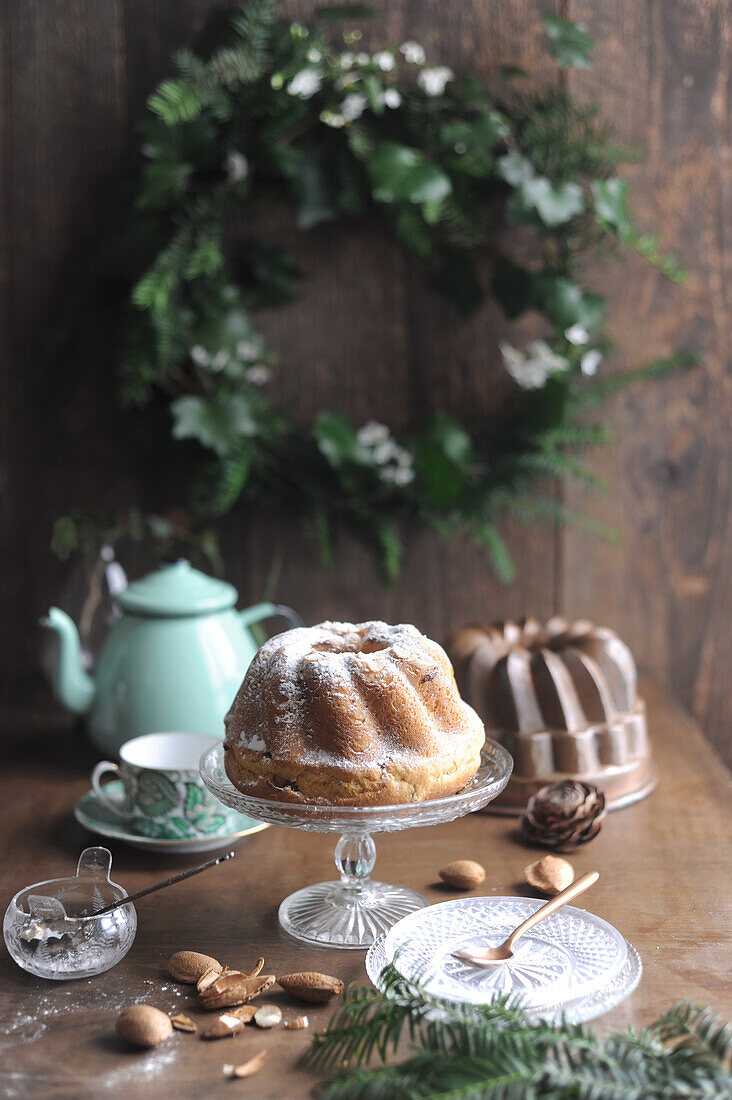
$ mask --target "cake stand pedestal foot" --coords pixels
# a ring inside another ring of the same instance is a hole
[[[342,835],[335,849],[335,864],[340,873],[340,881],[322,883],[299,890],[285,899],[279,907],[279,922],[288,935],[301,942],[313,946],[353,949],[366,949],[404,916],[427,905],[427,900],[417,892],[398,886],[371,881],[369,876],[375,862],[376,850],[372,837],[366,833],[350,833]]]

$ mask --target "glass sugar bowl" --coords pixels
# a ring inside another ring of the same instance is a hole
[[[110,969],[126,955],[133,943],[137,927],[137,917],[133,904],[128,904],[96,917],[95,912],[125,898],[128,892],[110,879],[112,859],[110,851],[103,847],[89,847],[80,854],[75,877],[48,880],[24,888],[13,897],[5,913],[3,928],[5,942],[12,957],[21,968],[39,977],[57,980],[87,978]]]

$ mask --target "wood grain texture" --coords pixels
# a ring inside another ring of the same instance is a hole
[[[249,968],[262,953],[267,972],[282,973],[311,969],[332,974],[347,982],[366,980],[362,952],[311,949],[291,942],[277,927],[277,905],[290,891],[333,876],[334,837],[274,827],[241,841],[236,860],[138,902],[138,933],[132,948],[120,965],[90,981],[47,983],[18,969],[5,951],[0,958],[0,1019],[4,1031],[0,1092],[8,1100],[95,1100],[109,1096],[146,1100],[161,1095],[190,1100],[239,1094],[264,1100],[292,1100],[309,1095],[318,1078],[295,1067],[315,1028],[325,1027],[333,1006],[307,1006],[311,1030],[259,1032],[251,1026],[235,1038],[211,1044],[180,1032],[151,1053],[131,1050],[113,1035],[114,1020],[122,1009],[140,1001],[203,1020],[191,988],[178,985],[166,975],[167,960],[175,950],[199,950],[235,967]],[[732,908],[722,886],[732,873],[729,787],[718,761],[693,724],[651,684],[643,682],[660,773],[659,788],[647,801],[609,815],[596,839],[570,857],[577,875],[599,868],[601,879],[583,899],[583,906],[613,923],[641,953],[644,969],[641,984],[632,996],[596,1022],[598,1030],[644,1026],[678,999],[689,998],[729,1018],[732,1002],[728,973]],[[6,856],[0,869],[0,904],[5,907],[13,893],[30,882],[71,873],[83,845],[94,842],[71,818],[71,806],[87,787],[94,756],[73,730],[46,713],[26,707],[25,713],[0,711],[5,745],[12,759],[0,772],[0,802],[7,816]],[[437,881],[437,869],[456,859],[477,859],[489,872],[476,895],[536,894],[522,882],[523,867],[542,853],[518,842],[514,822],[475,813],[450,824],[377,837],[377,878],[422,892],[432,905],[457,895]],[[111,841],[114,879],[132,893],[200,861],[200,857],[145,854]],[[247,1084],[224,1081],[222,1063],[244,1061],[262,1049],[268,1053],[265,1068]],[[296,1004],[279,991],[265,998],[291,1010]]]
[[[458,539],[446,544],[431,534],[406,534],[410,564],[395,589],[382,589],[363,550],[344,539],[333,571],[327,572],[296,521],[242,509],[224,523],[222,535],[229,575],[249,603],[271,585],[309,621],[330,617],[411,620],[437,637],[467,620],[563,610],[617,625],[637,654],[694,710],[719,748],[726,748],[731,703],[723,665],[729,633],[729,399],[723,375],[729,361],[724,233],[729,234],[728,64],[731,22],[729,0],[683,0],[678,4],[541,0],[379,1],[379,19],[364,24],[366,49],[417,37],[432,59],[490,77],[504,61],[527,66],[539,83],[557,79],[542,50],[539,15],[551,9],[584,18],[599,41],[595,72],[570,76],[574,88],[598,99],[623,138],[645,147],[649,163],[633,168],[639,217],[663,228],[664,244],[678,248],[691,271],[689,287],[676,291],[637,260],[599,277],[611,298],[619,356],[609,370],[686,344],[707,350],[704,372],[634,391],[616,402],[611,414],[620,442],[591,460],[614,487],[606,501],[585,501],[575,487],[565,487],[566,499],[616,523],[623,535],[621,547],[609,547],[571,531],[510,527],[507,536],[520,573],[508,589],[496,582],[481,550]],[[57,596],[66,571],[48,549],[53,519],[69,507],[143,502],[159,479],[154,462],[134,445],[133,424],[114,409],[114,342],[110,316],[101,308],[86,315],[73,349],[60,353],[53,343],[93,247],[94,206],[133,146],[134,128],[150,90],[168,71],[171,51],[194,38],[218,0],[7,0],[2,6],[2,165],[0,169],[0,479],[3,565],[0,593],[6,624],[0,649],[0,680],[7,685],[36,665],[39,640],[34,621]],[[405,427],[442,408],[475,425],[502,401],[510,385],[495,353],[507,324],[489,304],[466,323],[424,286],[421,274],[376,226],[324,227],[294,236],[290,209],[259,210],[260,229],[292,244],[306,277],[304,299],[259,319],[280,360],[273,387],[290,415],[305,424],[319,408],[342,408],[358,422],[374,417]],[[308,19],[316,0],[284,0],[282,15]],[[520,343],[530,330],[516,325],[510,337]]]
[[[619,351],[607,369],[626,368],[684,346],[700,350],[704,365],[692,374],[633,389],[607,408],[618,443],[591,457],[591,466],[609,480],[613,492],[589,502],[575,486],[566,486],[567,501],[620,528],[624,539],[619,546],[598,545],[568,529],[562,541],[562,606],[569,615],[590,612],[600,621],[614,626],[631,644],[639,661],[651,669],[697,717],[721,752],[732,761],[732,698],[728,676],[729,614],[732,599],[731,546],[730,422],[732,415],[730,317],[732,202],[730,167],[732,153],[729,108],[732,8],[727,2],[661,4],[604,0],[600,5],[571,0],[571,17],[584,20],[599,43],[594,71],[570,76],[573,90],[596,101],[615,126],[621,141],[640,148],[648,158],[632,169],[634,205],[640,223],[659,227],[663,246],[680,254],[690,271],[687,286],[677,289],[635,256],[621,270],[596,272],[597,287],[612,300],[611,330]]]

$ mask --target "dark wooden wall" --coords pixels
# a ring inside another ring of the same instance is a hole
[[[367,47],[417,38],[437,61],[489,75],[502,61],[522,64],[547,81],[557,77],[541,51],[539,13],[549,9],[584,20],[598,41],[594,71],[569,74],[570,87],[599,101],[622,141],[642,147],[648,159],[632,169],[638,218],[660,229],[664,247],[679,250],[691,273],[681,292],[633,257],[617,270],[598,269],[596,283],[612,300],[612,330],[620,351],[608,371],[689,345],[704,351],[704,368],[693,374],[631,391],[606,409],[619,441],[590,459],[612,482],[612,494],[591,499],[569,484],[558,489],[565,499],[623,530],[621,545],[605,545],[575,530],[516,528],[508,535],[520,572],[514,586],[501,588],[475,547],[411,535],[409,565],[396,589],[382,590],[363,551],[345,542],[333,572],[322,571],[314,547],[285,519],[240,513],[225,526],[228,573],[250,602],[262,592],[278,553],[283,557],[276,594],[312,620],[323,617],[407,619],[440,638],[451,627],[476,618],[560,611],[591,617],[618,628],[644,664],[695,714],[717,747],[729,754],[730,697],[728,664],[730,592],[729,335],[730,214],[729,73],[732,13],[726,0],[376,0],[383,16],[367,31]],[[204,0],[3,0],[2,16],[2,157],[0,168],[0,421],[2,676],[10,684],[36,665],[40,637],[34,621],[59,591],[65,570],[48,551],[52,519],[69,506],[135,502],[141,485],[157,475],[133,449],[127,426],[115,411],[110,320],[97,310],[87,315],[73,355],[57,352],[48,337],[61,331],[67,295],[83,284],[97,201],[131,147],[134,125],[172,50],[189,39],[216,3]],[[425,290],[417,273],[391,244],[370,231],[323,228],[295,242],[307,279],[307,300],[261,319],[281,358],[275,389],[292,414],[306,421],[319,407],[343,408],[361,421],[374,416],[400,426],[443,407],[473,420],[500,400],[507,383],[495,351],[503,323],[490,306],[466,324]],[[283,13],[307,19],[313,0],[286,0]]]

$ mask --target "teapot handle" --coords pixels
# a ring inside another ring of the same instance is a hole
[[[300,627],[304,625],[303,621],[297,613],[289,607],[268,602],[263,602],[238,612],[242,625],[248,627],[266,618],[278,616],[284,617],[293,627]]]

